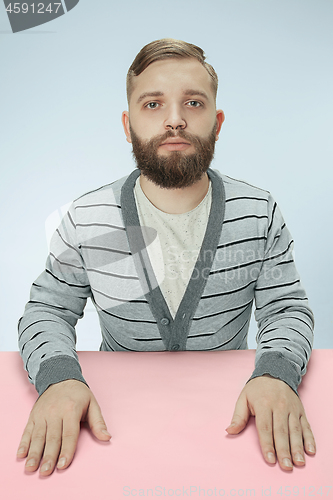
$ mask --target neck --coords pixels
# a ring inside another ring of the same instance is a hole
[[[207,193],[209,185],[209,179],[207,173],[205,173],[200,180],[191,186],[179,189],[167,189],[159,187],[142,174],[140,176],[140,182],[141,188],[145,195],[154,206],[165,213],[174,214],[180,214],[188,212],[192,210],[199,205]]]

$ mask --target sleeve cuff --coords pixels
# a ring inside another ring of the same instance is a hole
[[[281,352],[271,352],[267,353],[264,353],[259,359],[253,372],[251,377],[247,382],[254,378],[268,374],[275,378],[279,379],[283,381],[298,395],[297,389],[301,381],[301,377],[298,373],[296,368],[290,361],[285,358]]]
[[[80,365],[76,359],[66,355],[61,355],[52,357],[42,362],[36,377],[35,386],[39,396],[51,385],[69,379],[74,379],[82,382],[89,387],[84,378],[83,377]]]

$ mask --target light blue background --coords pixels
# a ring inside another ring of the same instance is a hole
[[[2,1],[0,5],[0,78],[1,244],[1,350],[17,350],[16,327],[28,299],[31,282],[42,272],[47,254],[44,222],[53,211],[84,193],[125,175],[134,169],[130,145],[126,142],[120,120],[121,112],[126,108],[125,79],[128,68],[141,47],[153,40],[165,37],[178,38],[201,46],[219,76],[218,106],[225,110],[226,119],[217,146],[213,167],[230,176],[242,179],[270,191],[277,201],[295,240],[296,263],[316,318],[315,348],[333,348],[332,329],[332,242],[333,73],[332,64],[333,42],[333,0],[188,0],[161,2],[146,0],[132,0],[124,2],[81,0],[73,10],[52,22],[24,32],[12,34]],[[90,303],[78,328],[78,350],[98,349],[101,339],[96,315]],[[248,345],[254,349],[256,326],[252,321]]]

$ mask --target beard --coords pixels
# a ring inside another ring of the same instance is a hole
[[[148,141],[143,141],[130,129],[132,144],[132,153],[137,165],[143,175],[155,184],[162,188],[172,189],[189,187],[201,179],[208,169],[214,156],[217,124],[215,124],[208,138],[204,139],[181,130],[176,133],[170,130],[162,135],[154,137]],[[178,137],[188,141],[194,146],[195,152],[187,155],[181,151],[171,151],[166,156],[158,154],[158,146],[170,137]]]

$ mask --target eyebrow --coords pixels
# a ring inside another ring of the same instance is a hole
[[[144,99],[147,97],[159,97],[165,95],[160,91],[156,91],[154,92],[146,92],[140,95],[137,101],[137,103],[139,103]]]
[[[194,89],[188,89],[184,91],[184,95],[187,96],[200,96],[208,100],[208,97],[206,93],[202,91]]]
[[[196,96],[200,96],[207,100],[208,100],[208,97],[206,93],[202,91],[193,89],[186,89],[183,93],[184,96],[189,96],[187,97]],[[143,100],[148,97],[160,97],[164,95],[164,93],[160,91],[156,91],[152,92],[146,92],[140,95],[137,101],[137,104],[141,102]]]

